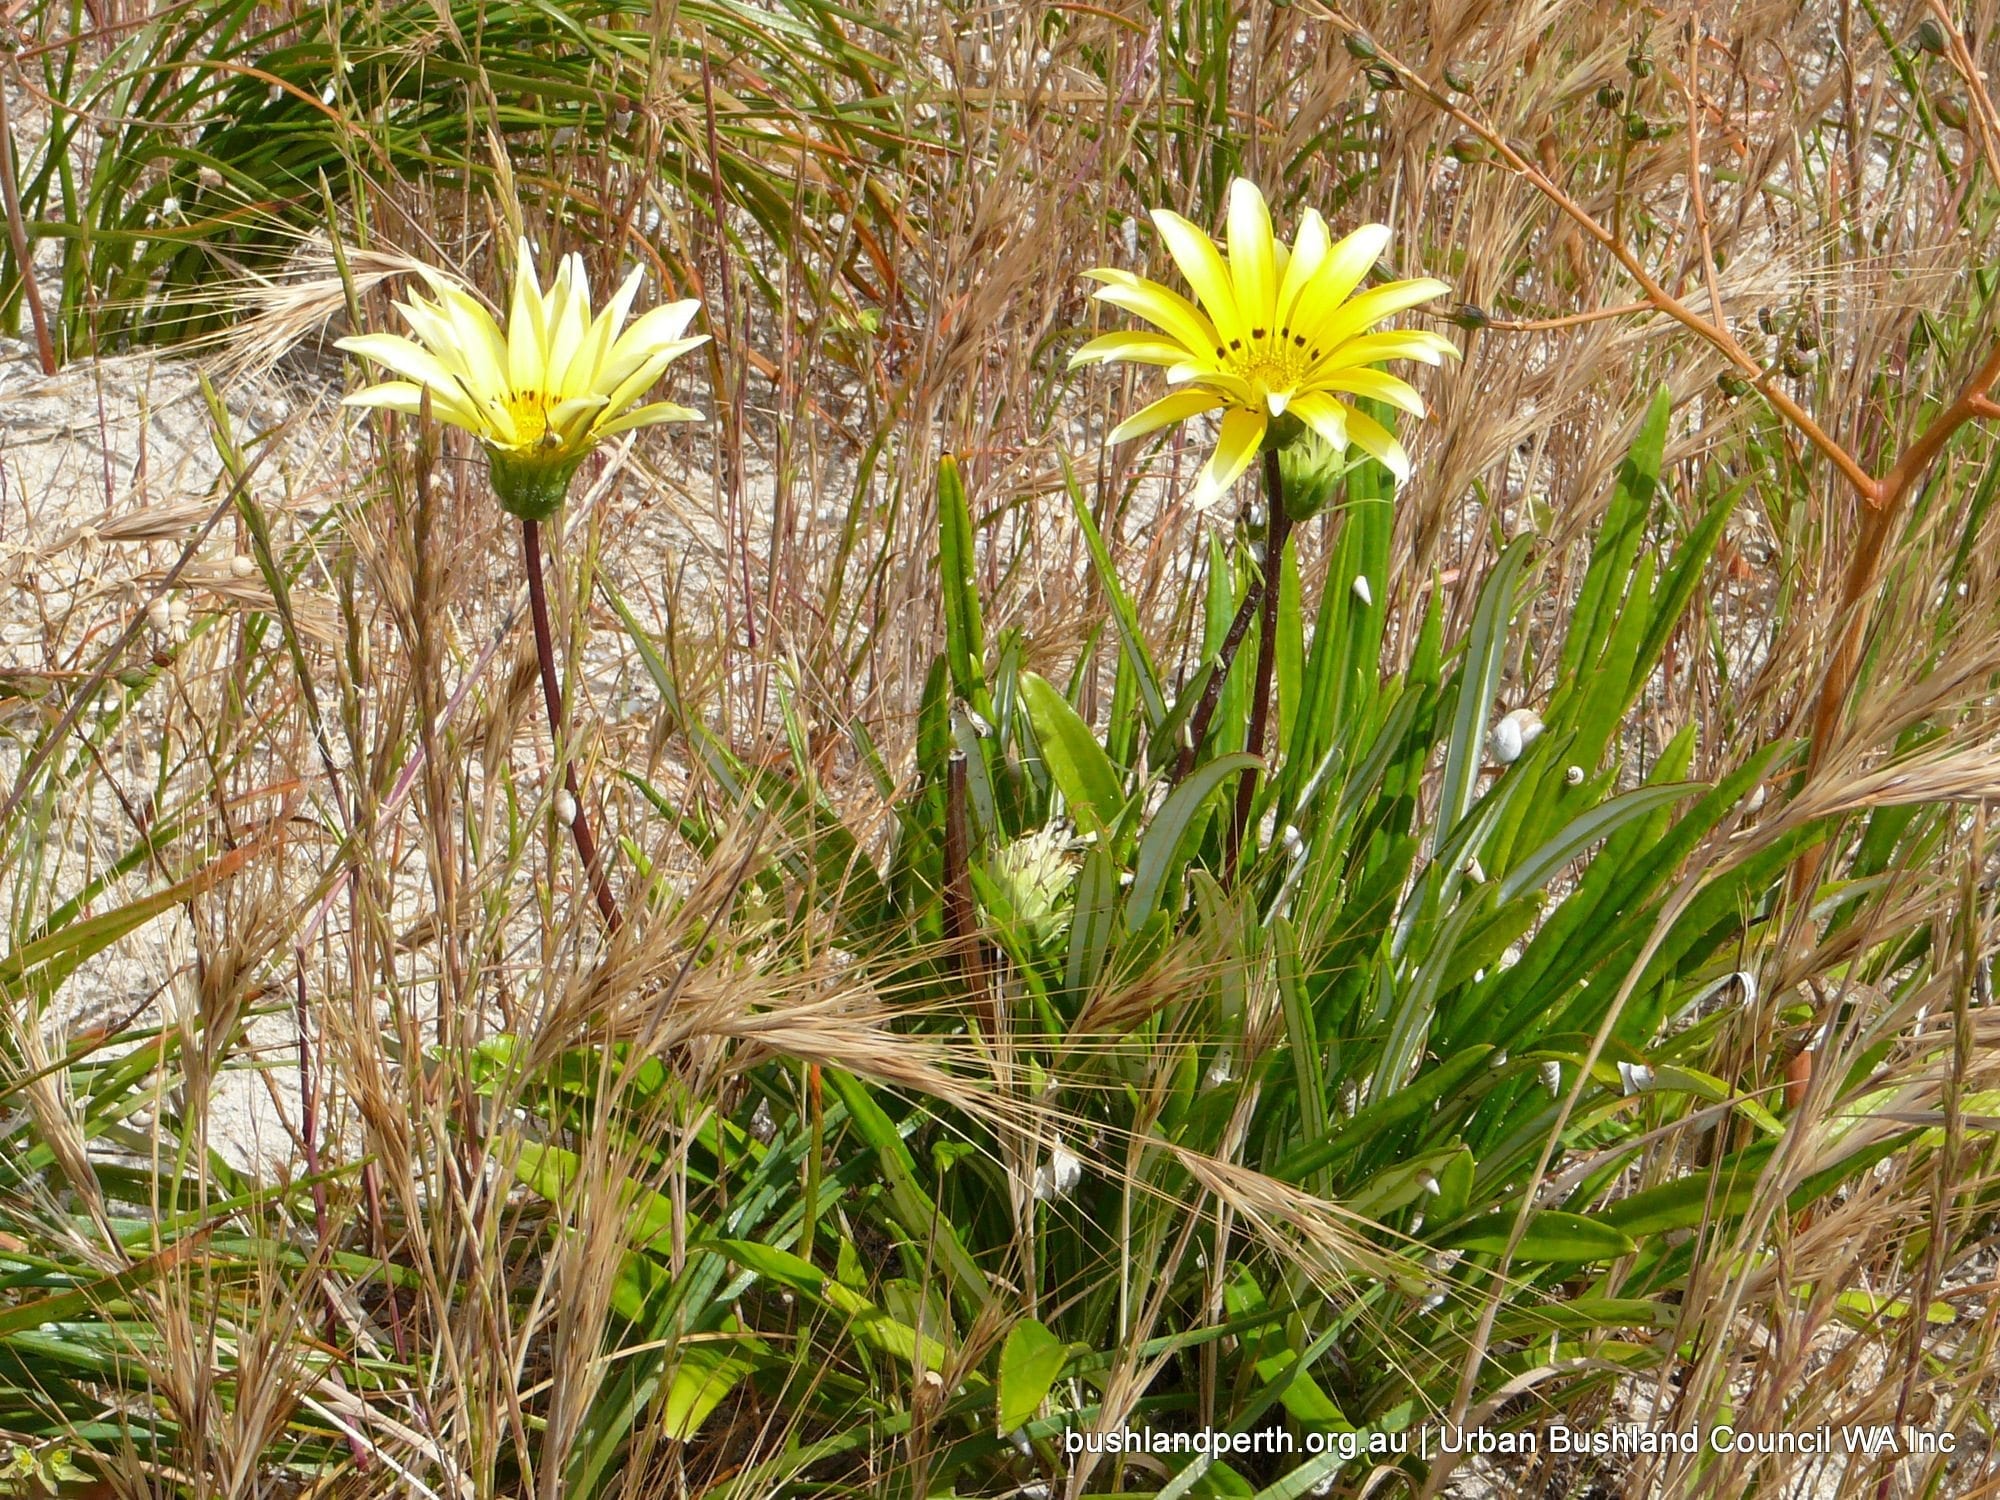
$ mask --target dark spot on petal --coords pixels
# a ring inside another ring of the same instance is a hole
[[[1243,342],[1239,339],[1232,339],[1229,346],[1231,350],[1240,350]]]
[[[1307,343],[1307,338],[1302,334],[1294,335],[1294,341],[1297,346],[1304,347]]]
[[[1256,328],[1252,330],[1252,338],[1260,340],[1265,337],[1266,330],[1262,328]]]

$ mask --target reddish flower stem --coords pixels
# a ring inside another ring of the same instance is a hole
[[[542,565],[539,522],[522,520],[523,551],[540,673],[555,751],[562,764],[564,786],[575,809],[569,823],[572,837],[600,912],[608,929],[615,933],[622,925],[622,917],[602,863],[580,792],[574,764],[562,758],[566,740],[562,693],[557,673],[551,624]]]

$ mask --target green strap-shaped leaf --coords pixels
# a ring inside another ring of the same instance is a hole
[[[964,1305],[976,1313],[992,1296],[987,1279],[966,1249],[951,1221],[942,1213],[917,1178],[915,1162],[892,1121],[860,1079],[840,1069],[827,1068],[823,1080],[847,1108],[854,1129],[875,1152],[887,1179],[890,1207],[901,1228],[914,1244],[929,1246]]]
[[[990,722],[994,715],[984,673],[984,633],[976,580],[976,559],[968,501],[955,459],[948,455],[940,459],[937,496],[940,541],[939,566],[950,670],[956,694]]]
[[[1515,587],[1534,538],[1524,534],[1509,544],[1482,589],[1465,647],[1448,746],[1433,850],[1440,852],[1471,806],[1484,756],[1487,717],[1501,674]]]
[[[684,1341],[679,1350],[679,1363],[668,1389],[662,1420],[666,1436],[682,1443],[694,1438],[704,1421],[757,1364],[749,1350],[750,1341]]]
[[[1053,686],[1037,674],[1025,672],[1020,675],[1021,697],[1043,758],[1080,831],[1108,838],[1123,809],[1124,797],[1117,771],[1088,725]]]
[[[1634,1240],[1621,1230],[1597,1218],[1556,1210],[1545,1210],[1532,1214],[1514,1250],[1516,1261],[1575,1264],[1613,1259],[1637,1250]],[[1439,1237],[1440,1246],[1496,1254],[1504,1253],[1512,1236],[1514,1214],[1503,1212],[1485,1214]]]
[[[1125,655],[1135,675],[1138,692],[1146,714],[1149,731],[1156,734],[1168,711],[1158,675],[1140,629],[1137,614],[1117,575],[1105,543],[1066,455],[1064,461],[1067,492],[1098,576],[1111,606],[1111,612]]]
[[[1706,790],[1704,784],[1679,782],[1638,788],[1610,799],[1581,813],[1546,843],[1531,853],[1500,882],[1499,900],[1503,905],[1526,893],[1537,890],[1590,847],[1632,821],[1659,808]]]
[[[1209,798],[1236,776],[1261,765],[1258,757],[1238,751],[1202,764],[1169,794],[1140,842],[1133,881],[1125,907],[1125,925],[1128,932],[1138,932],[1155,913],[1171,876],[1184,866],[1188,855],[1184,846],[1191,842]]]

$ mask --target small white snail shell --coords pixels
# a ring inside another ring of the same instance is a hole
[[[1544,728],[1542,719],[1534,709],[1521,708],[1504,715],[1490,733],[1490,748],[1493,760],[1503,765],[1510,765],[1519,759],[1524,750],[1540,736]]]
[[[1352,583],[1352,591],[1364,606],[1373,606],[1372,589],[1366,576],[1357,574]]]
[[[171,630],[173,622],[172,604],[168,598],[163,595],[152,599],[146,607],[146,615],[148,623],[155,631],[164,634]]]
[[[249,579],[256,571],[256,564],[249,555],[240,553],[232,556],[229,565],[232,576],[238,579]]]
[[[1616,1064],[1623,1092],[1627,1097],[1652,1087],[1655,1075],[1652,1068],[1648,1065],[1621,1061]]]
[[[553,800],[554,811],[559,821],[566,825],[574,824],[577,814],[577,804],[575,799],[566,788],[556,790]]]
[[[1565,771],[1565,780],[1569,786],[1580,786],[1585,779],[1584,769],[1579,765],[1572,765]]]

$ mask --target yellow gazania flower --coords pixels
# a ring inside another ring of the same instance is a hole
[[[699,419],[700,413],[665,401],[634,406],[677,357],[708,339],[682,336],[701,304],[690,299],[651,309],[620,332],[639,286],[642,272],[635,269],[604,308],[593,317],[587,277],[580,255],[566,256],[548,293],[541,290],[526,239],[520,242],[506,332],[464,286],[439,272],[424,272],[435,301],[416,295],[397,306],[415,338],[379,332],[343,338],[336,345],[403,376],[350,395],[344,404],[418,413],[428,392],[431,414],[476,436],[488,450],[494,488],[505,509],[524,519],[543,520],[561,506],[577,465],[597,443],[613,434],[656,423]]]
[[[1114,443],[1134,438],[1208,411],[1223,409],[1218,442],[1196,485],[1194,504],[1204,508],[1218,501],[1255,458],[1274,422],[1289,414],[1343,453],[1351,442],[1386,465],[1401,485],[1410,475],[1409,457],[1391,433],[1343,397],[1372,397],[1421,418],[1424,404],[1407,382],[1371,367],[1379,361],[1414,358],[1434,365],[1459,352],[1450,340],[1431,331],[1371,331],[1374,324],[1449,290],[1435,278],[1397,281],[1355,294],[1390,239],[1387,227],[1368,224],[1335,243],[1322,216],[1308,208],[1292,247],[1276,239],[1267,203],[1256,185],[1237,178],[1230,190],[1225,255],[1201,229],[1176,213],[1156,209],[1152,219],[1200,305],[1155,282],[1109,267],[1087,273],[1104,285],[1093,295],[1150,321],[1156,330],[1117,331],[1091,340],[1072,357],[1071,366],[1122,361],[1162,366],[1176,390],[1124,420],[1109,436]]]

